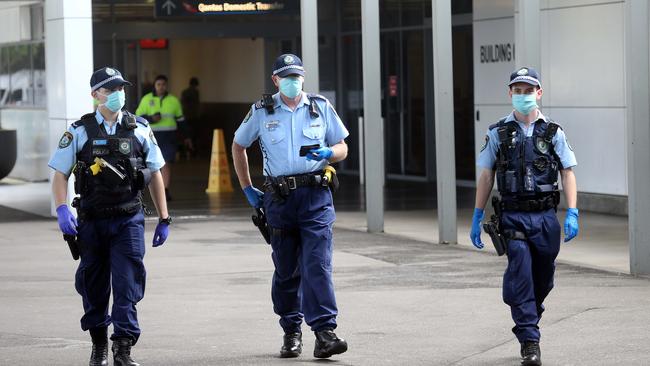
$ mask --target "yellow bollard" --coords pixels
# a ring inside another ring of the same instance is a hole
[[[205,193],[226,193],[233,192],[227,153],[226,152],[225,142],[223,130],[219,129],[215,129],[213,135],[212,151],[209,175],[208,186]]]

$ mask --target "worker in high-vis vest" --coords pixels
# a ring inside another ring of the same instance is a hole
[[[162,153],[166,163],[161,170],[166,193],[167,201],[171,200],[169,189],[171,174],[171,170],[170,165],[175,161],[177,149],[177,130],[180,131],[184,139],[184,143],[185,147],[191,150],[193,149],[183,114],[182,108],[178,98],[168,93],[168,78],[164,75],[160,75],[155,78],[153,92],[146,94],[142,99],[136,111],[136,115],[141,116],[148,120]]]

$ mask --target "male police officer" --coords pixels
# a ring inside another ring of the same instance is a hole
[[[512,73],[508,85],[514,111],[489,128],[477,162],[478,167],[483,168],[478,182],[471,234],[471,240],[478,249],[484,248],[480,236],[480,224],[484,214],[484,208],[493,186],[496,169],[497,186],[501,199],[492,199],[496,212],[500,213],[500,231],[507,241],[508,266],[504,275],[503,292],[504,302],[510,306],[515,326],[512,330],[521,344],[522,365],[541,365],[539,321],[544,310],[543,302],[553,286],[554,263],[560,249],[560,228],[556,215],[556,209],[559,199],[557,176],[560,171],[565,196],[568,207],[564,227],[566,243],[578,234],[578,219],[576,178],[571,168],[577,165],[577,161],[561,127],[543,115],[539,110],[537,104],[543,93],[537,72],[531,68],[524,67]]]
[[[192,149],[192,144],[185,124],[185,120],[180,102],[175,96],[168,93],[168,78],[164,75],[158,75],[154,82],[154,91],[142,97],[135,114],[144,117],[150,124],[151,129],[153,130],[166,163],[161,169],[167,200],[171,200],[171,196],[169,190],[171,175],[171,168],[170,164],[175,161],[177,148],[177,129],[179,129],[185,137],[184,142],[187,148]]]
[[[244,192],[251,206],[257,208],[264,207],[269,225],[272,229],[271,242],[275,269],[272,285],[272,298],[275,312],[280,316],[280,322],[285,334],[280,357],[296,357],[302,352],[302,339],[301,326],[303,315],[316,336],[314,357],[325,358],[347,351],[347,343],[335,335],[337,310],[332,279],[332,228],[335,216],[331,193],[322,178],[323,170],[327,165],[345,159],[348,149],[344,140],[349,134],[331,104],[323,96],[303,93],[304,69],[297,55],[283,54],[273,64],[272,80],[280,93],[268,95],[253,105],[235,134],[232,150],[235,169]],[[246,149],[258,139],[264,158],[265,194],[251,185]],[[312,146],[306,156],[300,156],[301,146]]]
[[[135,305],[144,297],[145,282],[144,253],[144,218],[141,192],[148,185],[155,205],[161,218],[155,231],[153,245],[158,247],[166,241],[171,220],[168,216],[160,168],[165,164],[147,121],[121,109],[125,102],[124,85],[131,85],[116,69],[105,67],[94,72],[90,80],[91,94],[100,103],[96,112],[85,115],[64,133],[49,163],[54,170],[53,189],[60,229],[66,235],[77,235],[81,246],[81,259],[76,275],[76,289],[82,297],[85,314],[81,319],[81,329],[90,331],[93,345],[90,365],[107,365],[108,349],[107,328],[112,322],[114,330],[112,337],[114,365],[138,366],[130,357],[131,346],[137,342],[140,332]],[[75,175],[75,190],[81,197],[73,203],[79,215],[79,225],[66,204],[68,177],[72,171]],[[110,316],[107,309],[113,285],[113,306]]]

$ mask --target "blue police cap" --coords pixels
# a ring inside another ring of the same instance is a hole
[[[273,70],[272,75],[276,75],[280,77],[285,77],[289,75],[294,74],[304,76],[304,70],[303,65],[301,60],[298,56],[291,54],[283,54],[277,58],[273,65]]]
[[[523,67],[513,72],[510,76],[509,86],[515,83],[524,82],[522,83],[527,83],[531,85],[541,87],[541,83],[539,80],[539,74],[535,69],[527,67]]]
[[[132,85],[132,83],[124,79],[118,69],[108,67],[104,67],[95,71],[92,75],[90,81],[91,90],[94,91],[100,88],[112,89],[118,86],[125,85]]]

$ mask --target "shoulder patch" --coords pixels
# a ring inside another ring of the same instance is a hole
[[[242,122],[242,124],[247,123],[250,119],[252,115],[252,109],[249,109],[248,113],[247,113]]]
[[[485,150],[487,148],[489,141],[489,135],[486,134],[485,137],[484,142],[480,150],[481,152]]]
[[[73,136],[69,131],[65,131],[62,136],[59,142],[58,147],[60,149],[67,148],[71,144],[73,140]]]

